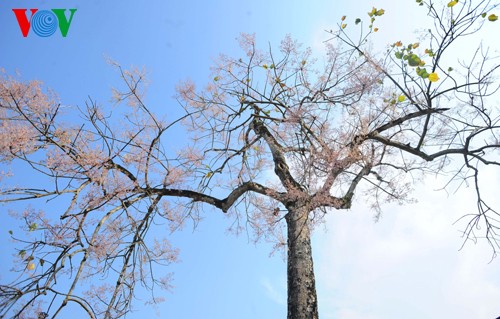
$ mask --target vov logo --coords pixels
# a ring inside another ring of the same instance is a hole
[[[48,37],[53,35],[59,26],[62,37],[66,37],[73,19],[74,14],[78,9],[68,9],[70,13],[68,20],[65,13],[67,9],[56,9],[46,10],[30,9],[31,15],[28,21],[27,13],[27,9],[12,9],[15,15],[23,36],[27,37],[31,28],[35,34],[41,37]]]

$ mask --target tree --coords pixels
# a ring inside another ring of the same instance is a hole
[[[15,215],[24,222],[26,234],[10,233],[21,246],[17,252],[19,277],[15,282],[1,285],[0,313],[2,317],[27,317],[34,313],[41,317],[55,318],[69,302],[78,304],[93,318],[120,318],[129,310],[137,286],[169,288],[169,276],[158,279],[153,269],[176,261],[177,252],[165,238],[148,238],[148,232],[155,223],[167,224],[173,232],[189,218],[196,220],[210,206],[234,218],[233,231],[252,230],[256,239],[274,240],[277,249],[287,248],[288,300],[288,318],[318,318],[318,313],[310,235],[326,214],[351,208],[355,194],[371,202],[377,217],[381,212],[381,204],[393,201],[404,203],[411,200],[411,187],[417,177],[453,170],[452,180],[473,181],[477,198],[478,213],[466,216],[465,238],[475,238],[477,229],[482,229],[495,254],[498,249],[498,213],[481,198],[479,175],[484,165],[500,165],[496,153],[500,147],[498,106],[494,104],[496,63],[482,46],[468,63],[461,63],[453,69],[447,65],[455,62],[454,44],[480,31],[483,23],[497,20],[492,10],[499,5],[488,1],[452,1],[440,9],[434,1],[417,0],[435,22],[422,43],[393,43],[380,58],[370,52],[368,38],[379,30],[373,25],[385,10],[374,8],[370,12],[367,30],[359,18],[353,22],[360,27],[358,42],[353,40],[344,16],[326,46],[324,64],[319,63],[311,51],[287,36],[278,49],[259,50],[254,35],[243,34],[239,40],[244,56],[235,58],[221,55],[213,68],[212,79],[202,91],[191,81],[183,81],[177,88],[179,104],[185,109],[185,115],[172,121],[153,113],[144,100],[144,73],[140,70],[127,71],[116,65],[125,87],[114,91],[115,100],[129,107],[104,108],[91,100],[80,111],[80,125],[61,107],[55,95],[44,90],[40,82],[21,82],[5,75],[0,83],[1,131],[0,156],[3,163],[15,162],[46,178],[51,187],[3,183],[0,200],[4,203],[23,201],[66,208],[55,215],[30,207]],[[184,149],[174,150],[168,139],[181,123],[191,139]],[[108,276],[113,283],[82,291],[83,283],[101,274]]]

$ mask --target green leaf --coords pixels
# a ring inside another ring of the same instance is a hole
[[[13,235],[13,231],[11,230],[8,231],[9,235],[13,236],[11,235]]]
[[[402,59],[403,57],[403,53],[399,51],[395,52],[395,55],[397,59]]]
[[[484,18],[488,15],[487,14],[486,12],[482,14],[481,17]]]
[[[21,258],[24,258],[26,254],[26,251],[24,250],[20,250],[18,254]]]
[[[361,21],[360,17],[359,19],[358,17],[355,21],[355,24],[358,25]]]
[[[37,230],[38,226],[37,223],[33,223],[29,225],[29,231],[33,231]]]
[[[41,266],[43,266],[45,262],[44,259],[40,259],[39,262]]]
[[[451,68],[450,66],[448,69],[448,72],[452,72],[453,70],[452,66]]]
[[[496,21],[498,20],[498,16],[494,14],[492,14],[488,16],[488,20],[492,22]]]
[[[429,73],[427,72],[426,68],[423,68],[417,67],[416,71],[417,73],[421,78],[426,79],[429,77]]]
[[[421,60],[416,54],[412,54],[408,56],[408,64],[413,67],[419,66],[421,62]]]

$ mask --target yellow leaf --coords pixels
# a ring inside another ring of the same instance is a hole
[[[433,72],[434,73],[430,73],[428,77],[428,79],[432,82],[437,82],[439,79],[439,77],[437,73]]]
[[[268,69],[268,68],[267,64],[263,64],[262,66],[264,69]]]
[[[456,5],[458,2],[458,0],[452,0],[454,1],[450,1],[447,5],[448,7],[452,7]]]
[[[35,264],[31,262],[27,265],[27,269],[31,271],[35,269]]]
[[[378,32],[379,29],[378,28],[374,28],[373,30],[374,32]]]
[[[210,178],[213,174],[213,172],[209,172],[206,174],[206,178]]]
[[[498,16],[494,14],[492,14],[488,16],[488,20],[493,22],[498,20]]]
[[[404,95],[399,95],[398,99],[398,103],[399,101],[400,103],[405,101],[406,100],[406,96]]]
[[[419,43],[417,42],[418,43],[414,43],[412,46],[413,49],[415,49],[419,47]]]
[[[343,17],[342,15],[341,21],[344,21],[346,18],[345,14]]]
[[[342,26],[342,29],[345,29],[347,25],[348,24],[342,24],[341,28]]]

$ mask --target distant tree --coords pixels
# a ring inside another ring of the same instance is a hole
[[[310,235],[326,214],[351,208],[355,195],[370,203],[378,216],[384,202],[408,202],[415,179],[426,175],[453,171],[452,180],[472,181],[477,197],[477,213],[466,215],[465,238],[485,237],[496,254],[498,247],[499,214],[481,198],[480,173],[485,165],[499,166],[500,133],[498,105],[493,96],[498,89],[496,60],[489,59],[487,48],[480,46],[470,61],[457,61],[456,43],[477,35],[484,23],[498,19],[492,10],[499,5],[492,1],[453,1],[441,6],[430,0],[416,0],[434,21],[421,43],[393,43],[383,56],[374,56],[368,49],[370,36],[379,30],[373,25],[385,10],[375,8],[369,12],[369,27],[358,18],[349,25],[344,16],[326,46],[326,56],[318,57],[288,36],[277,49],[259,50],[253,35],[242,34],[239,42],[244,54],[235,58],[221,54],[213,68],[213,75],[205,88],[199,91],[191,80],[177,85],[178,99],[186,114],[173,121],[156,114],[143,102],[144,73],[139,70],[127,71],[117,66],[126,87],[114,91],[114,98],[130,107],[105,108],[90,100],[75,119],[53,94],[43,90],[41,82],[21,82],[5,75],[0,81],[0,157],[3,163],[16,163],[15,170],[28,169],[31,174],[45,176],[51,187],[26,178],[7,183],[9,172],[3,174],[0,202],[28,201],[33,205],[13,214],[25,223],[24,232],[9,231],[19,245],[15,270],[19,275],[14,282],[0,285],[0,318],[56,318],[70,301],[79,305],[93,318],[120,318],[128,312],[137,286],[169,288],[169,276],[158,278],[153,269],[176,261],[177,251],[166,238],[150,238],[147,233],[156,225],[167,225],[173,232],[189,219],[197,220],[211,206],[232,217],[234,232],[253,231],[256,239],[272,240],[278,249],[287,247],[288,279],[288,318],[318,318],[318,313]],[[177,124],[182,124],[190,139],[183,149],[175,149],[178,131]],[[345,32],[356,25],[360,28],[358,42]],[[104,277],[106,283],[98,286],[93,279]]]

